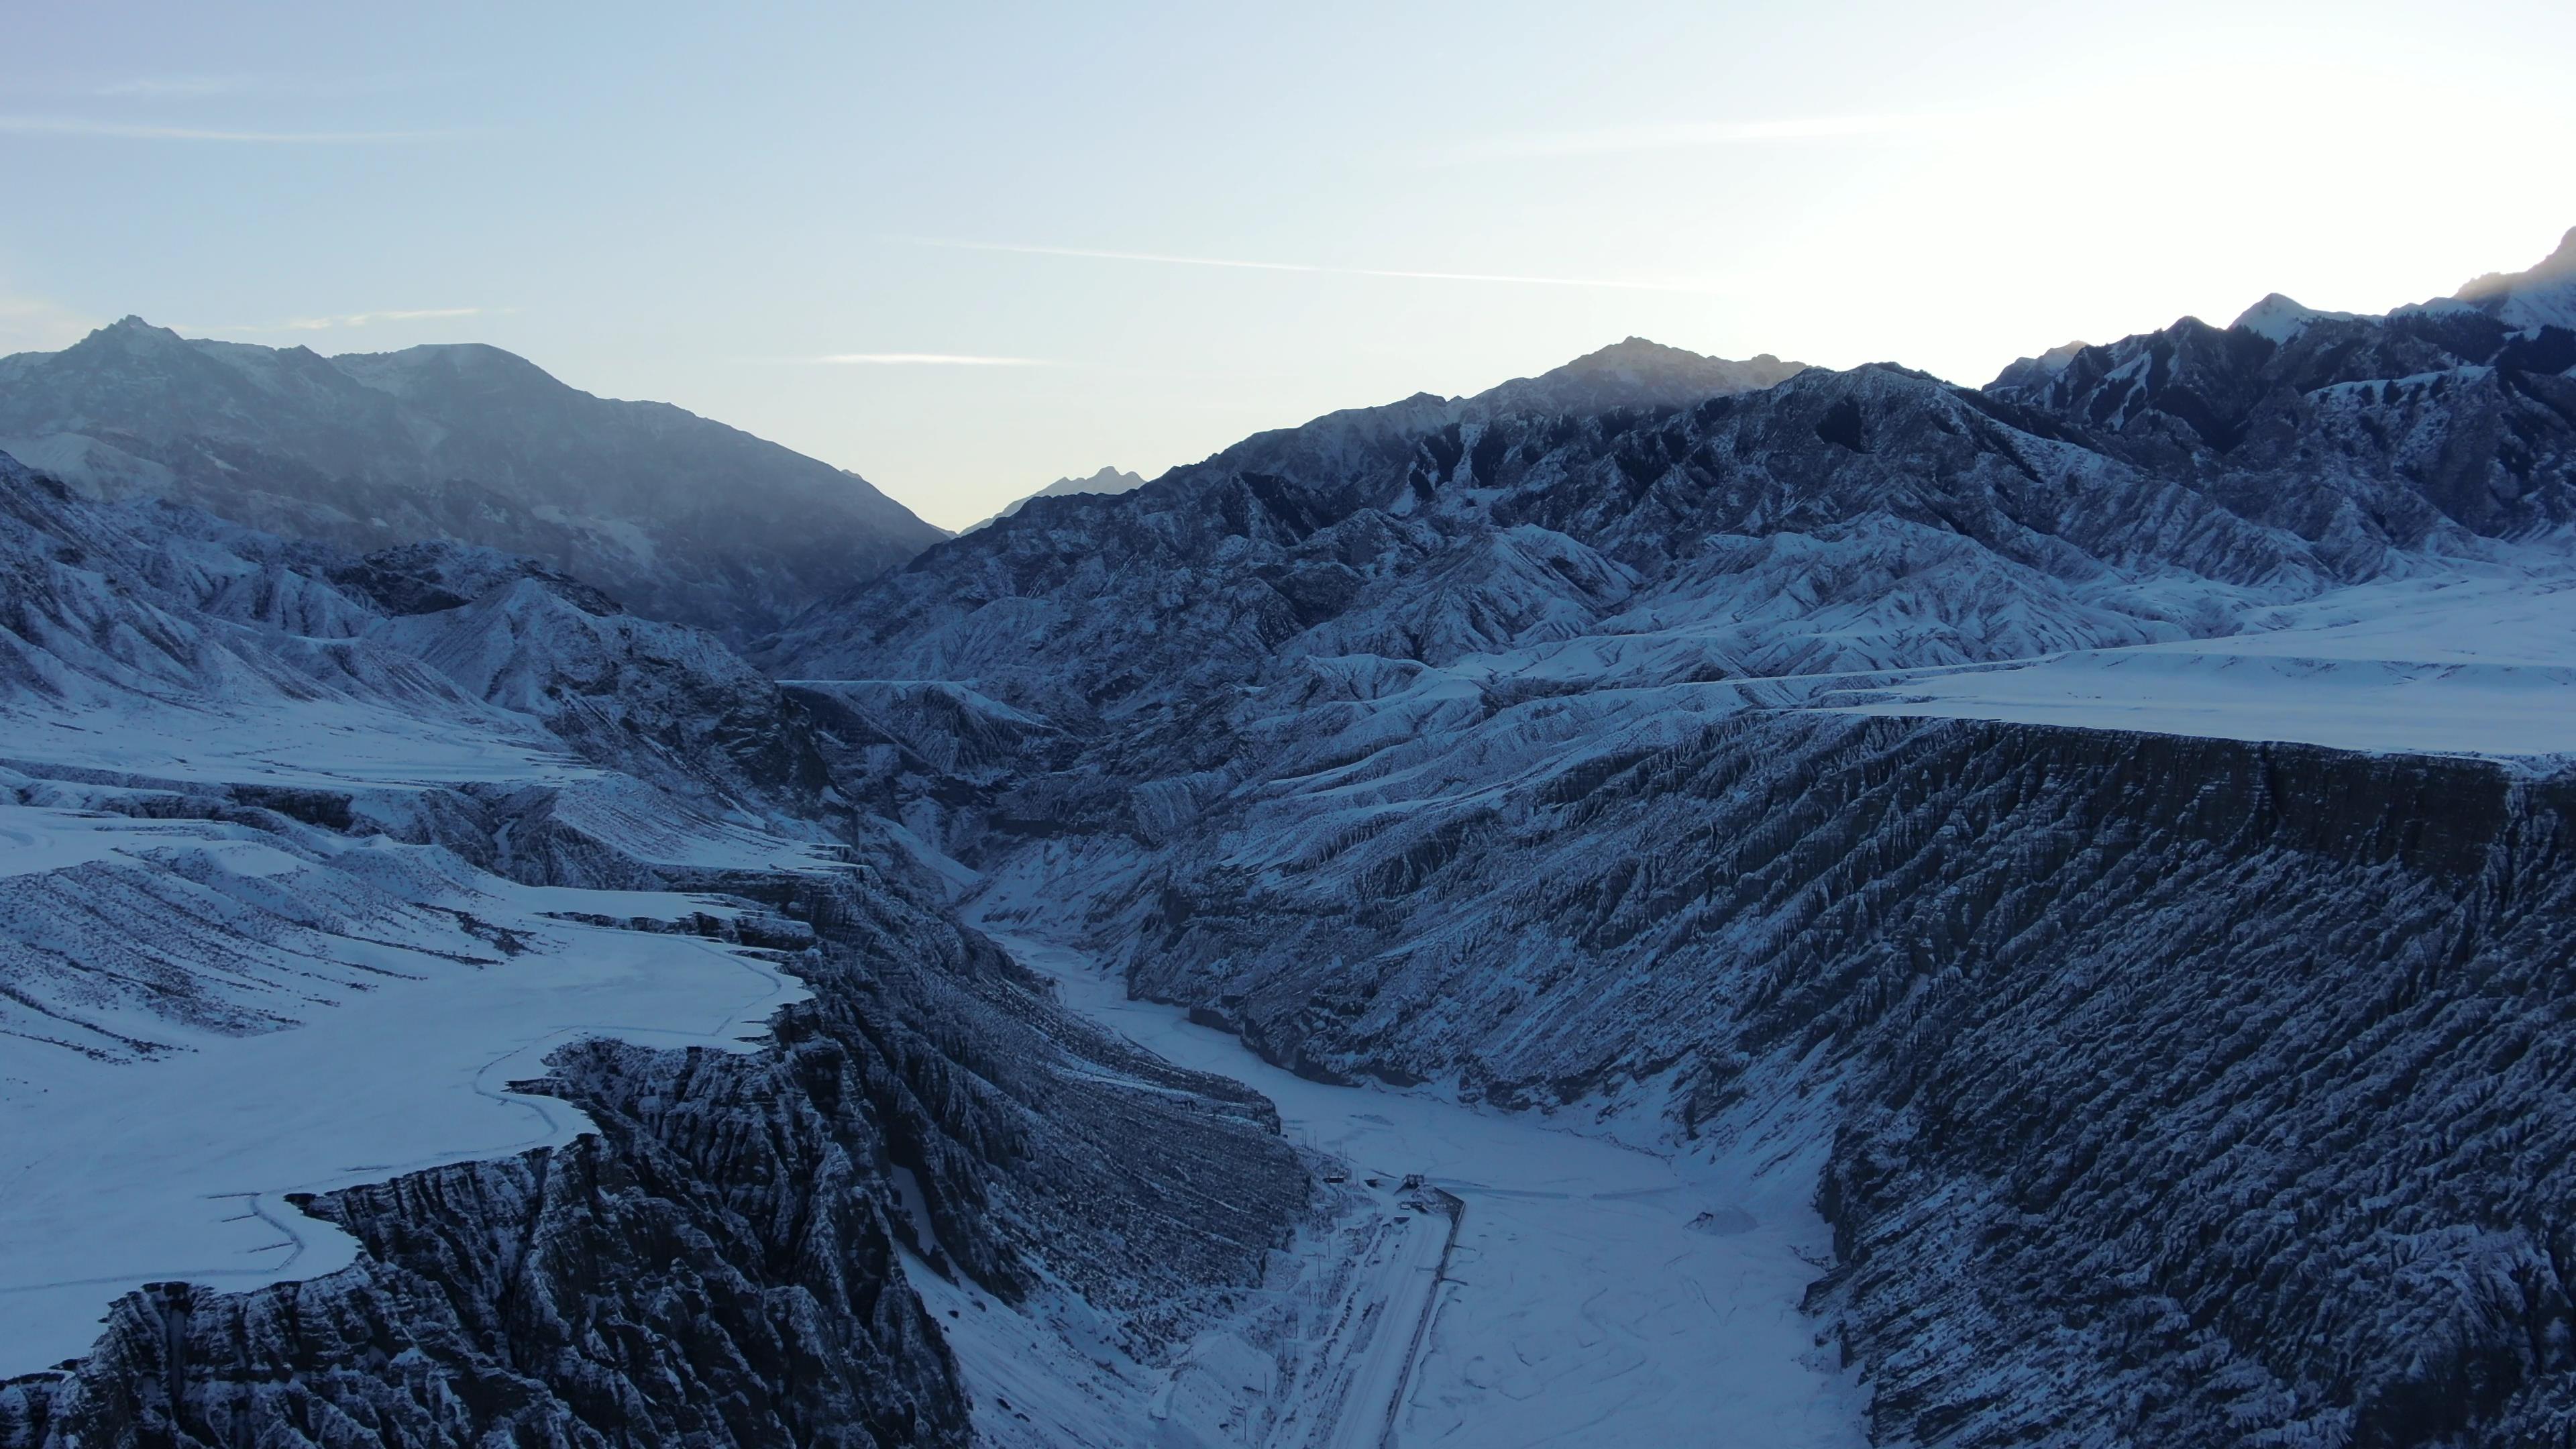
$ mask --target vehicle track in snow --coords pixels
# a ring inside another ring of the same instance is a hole
[[[1336,1086],[1303,1078],[1259,1059],[1234,1036],[1190,1023],[1177,1007],[1127,998],[1120,977],[1083,953],[1051,944],[991,910],[978,924],[1032,969],[1054,980],[1066,1005],[1179,1065],[1233,1077],[1272,1098],[1290,1135],[1392,1185],[1411,1172],[1459,1202],[1436,1253],[1421,1255],[1419,1300],[1373,1283],[1391,1310],[1372,1327],[1363,1362],[1340,1374],[1342,1404],[1328,1429],[1307,1416],[1303,1433],[1272,1443],[1398,1449],[1435,1445],[1509,1449],[1613,1443],[1724,1444],[1779,1449],[1859,1449],[1861,1394],[1848,1377],[1825,1368],[1798,1298],[1818,1269],[1799,1256],[1824,1238],[1811,1210],[1812,1167],[1756,1172],[1748,1160],[1682,1161],[1598,1136],[1567,1131],[1536,1115],[1489,1112],[1416,1090]],[[1730,1209],[1751,1227],[1713,1229],[1692,1223]]]

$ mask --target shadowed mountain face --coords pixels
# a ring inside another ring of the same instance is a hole
[[[1643,425],[1668,419],[1683,400],[1707,404],[1773,385],[1804,370],[1771,357],[1735,363],[1631,339],[1545,374],[1456,400],[1424,394],[1382,407],[1336,412],[1297,428],[1266,432],[1127,494],[1039,498],[899,573],[811,609],[763,648],[779,673],[835,677],[967,677],[1031,670],[1007,688],[1063,693],[1090,659],[1115,653],[1132,666],[1101,688],[1078,685],[1095,705],[1154,675],[1149,655],[1179,671],[1230,670],[1331,619],[1371,617],[1365,601],[1384,594],[1395,608],[1428,614],[1386,621],[1428,641],[1389,652],[1466,647],[1528,624],[1515,610],[1592,613],[1629,586],[1620,568],[1544,528],[1521,530],[1517,494],[1579,453],[1611,451]],[[1103,650],[1061,648],[1073,633],[1102,640]],[[874,657],[872,640],[903,641],[901,655]]]
[[[128,318],[61,352],[0,358],[0,449],[97,497],[167,496],[261,529],[361,551],[437,538],[498,548],[585,578],[644,615],[704,626],[736,639],[763,632],[804,605],[899,563],[943,535],[855,475],[666,404],[605,400],[566,386],[525,360],[486,345],[431,346],[343,357],[192,339]]]

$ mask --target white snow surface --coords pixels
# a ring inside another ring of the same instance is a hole
[[[275,831],[205,820],[139,818],[102,809],[123,785],[79,785],[66,771],[119,780],[327,787],[350,793],[361,821],[399,816],[427,789],[464,783],[558,788],[558,814],[647,859],[690,865],[808,869],[820,866],[809,845],[703,816],[629,778],[581,764],[525,721],[428,716],[329,697],[236,704],[135,699],[91,711],[21,701],[1,715],[0,801],[27,791],[35,802],[0,804],[0,860],[15,941],[73,969],[18,982],[32,1005],[0,1044],[0,1376],[52,1366],[88,1350],[113,1299],[148,1282],[188,1279],[235,1291],[320,1276],[352,1262],[355,1242],[283,1201],[442,1164],[490,1159],[567,1141],[591,1124],[563,1102],[510,1091],[558,1047],[585,1036],[738,1050],[803,989],[757,955],[693,936],[604,929],[565,918],[576,913],[626,920],[727,914],[723,903],[665,892],[529,887],[472,869],[451,852],[365,832]],[[152,989],[82,975],[96,930],[117,950],[189,977],[188,1010],[174,1015]],[[59,904],[111,887],[135,890],[170,908],[144,918],[99,920]]]
[[[2355,751],[2496,757],[2546,766],[2576,754],[2576,577],[2442,576],[2371,583],[2254,616],[2244,634],[2055,654],[1993,667],[1912,672],[1877,687],[1821,696],[1820,703],[1870,714],[1984,719],[2248,740],[2299,742]]]
[[[112,1299],[147,1282],[188,1279],[235,1291],[327,1274],[354,1261],[355,1240],[287,1205],[285,1193],[329,1191],[446,1163],[488,1159],[569,1141],[591,1124],[563,1102],[509,1091],[507,1083],[542,1076],[545,1055],[574,1039],[606,1035],[647,1044],[740,1050],[770,1012],[802,995],[799,986],[753,955],[694,937],[613,931],[547,918],[548,912],[598,909],[609,894],[625,916],[680,916],[705,907],[683,896],[526,888],[484,876],[457,904],[488,921],[532,932],[527,952],[509,957],[424,911],[405,941],[336,937],[334,960],[298,963],[306,1019],[283,1029],[245,1036],[194,1035],[178,1050],[144,1061],[104,1061],[13,1037],[0,1044],[0,1242],[44,1247],[0,1255],[0,1371],[21,1372],[73,1358],[88,1348]],[[115,850],[132,842],[128,821],[87,833],[59,812],[0,808],[0,841],[25,834],[58,842],[56,862],[79,850]],[[265,845],[222,841],[208,851],[219,870],[307,876],[309,863]],[[357,853],[418,851],[381,842],[351,846]]]
[[[1798,1303],[1827,1260],[1829,1232],[1810,1204],[1830,1140],[1821,1098],[1772,1103],[1719,1148],[1681,1156],[1642,1145],[1658,1131],[1648,1113],[1575,1131],[1565,1121],[1472,1108],[1433,1089],[1328,1086],[1263,1062],[1229,1034],[1189,1023],[1177,1008],[1127,998],[1122,983],[1081,952],[1027,935],[1000,937],[1018,957],[1054,980],[1065,1004],[1180,1065],[1237,1078],[1273,1099],[1293,1140],[1351,1172],[1350,1195],[1327,1231],[1306,1234],[1266,1291],[1332,1310],[1293,1317],[1308,1336],[1270,1345],[1242,1329],[1213,1330],[1157,1389],[1111,1360],[1057,1309],[1022,1315],[919,1271],[914,1276],[962,1360],[982,1432],[1001,1445],[1329,1446],[1700,1444],[1860,1447],[1865,1393],[1819,1344]],[[1445,1214],[1404,1210],[1403,1177],[1415,1173],[1462,1205],[1452,1248]],[[1003,888],[983,898],[1017,921],[1046,911]],[[1335,1292],[1318,1292],[1319,1279],[1339,1271]],[[1128,1417],[1141,1392],[1145,1425]]]
[[[2317,320],[2354,320],[2358,314],[2309,308],[2278,292],[2270,294],[2249,308],[2231,324],[2233,328],[2254,332],[2276,343],[2286,343]]]

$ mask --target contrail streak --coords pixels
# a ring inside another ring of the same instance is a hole
[[[1706,293],[1719,290],[1705,283],[1354,267],[1321,264],[1205,257],[1147,252],[921,238],[912,238],[915,244],[946,249],[1236,269],[1402,279],[1690,293]]]

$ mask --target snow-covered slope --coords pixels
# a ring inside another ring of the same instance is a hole
[[[0,455],[0,1183],[0,1445],[672,1440],[960,1445],[995,1408],[960,1373],[907,1272],[986,1295],[1003,1314],[1078,1313],[1147,1391],[1305,1216],[1309,1179],[1258,1098],[1229,1082],[1170,1068],[1058,1011],[1022,970],[955,919],[888,836],[842,807],[799,708],[702,633],[618,613],[597,591],[526,560],[442,544],[349,559],[159,502],[98,506]]]
[[[190,339],[130,317],[61,352],[0,357],[0,447],[99,498],[173,497],[250,526],[358,552],[440,538],[520,553],[595,582],[640,611],[742,637],[765,631],[803,605],[899,563],[943,535],[854,475],[665,404],[604,400],[565,386],[525,360],[486,345],[425,346],[394,353],[339,355]]]
[[[990,916],[1106,956],[1138,996],[1174,1004],[1297,1074],[1537,1111],[1702,1162],[1737,1161],[1791,1102],[1833,1124],[1819,1164],[1776,1152],[1770,1190],[1815,1193],[1836,1240],[1807,1303],[1863,1375],[1879,1443],[2542,1443],[2576,1416],[2576,1361],[2563,1350],[2566,1044],[2548,985],[2576,965],[2576,907],[2566,877],[2576,336],[2544,322],[2555,262],[2457,304],[2346,318],[2270,298],[2229,329],[2189,321],[2103,347],[2060,347],[1973,391],[1891,366],[1800,373],[1756,392],[1541,403],[1420,398],[1260,436],[1121,498],[1068,500],[985,528],[794,622],[765,657],[813,707],[828,757],[858,769]],[[1500,1382],[1444,1389],[1454,1424],[1500,1409]]]
[[[1973,390],[1903,369],[1717,363],[1633,341],[1471,399],[1421,396],[1260,436],[1124,494],[1049,498],[804,612],[764,647],[776,685],[700,634],[635,618],[561,569],[450,542],[344,557],[157,503],[103,507],[3,466],[0,900],[11,1090],[69,1093],[11,1140],[48,1185],[8,1208],[103,1271],[17,1270],[46,1349],[127,1286],[84,1356],[0,1390],[0,1443],[651,1441],[1254,1445],[1586,1442],[2453,1446],[2563,1442],[2576,1419],[2568,975],[2574,970],[2576,334],[2548,321],[2561,258],[2438,304],[2358,318],[2266,298],[2241,319],[2050,351]],[[356,427],[410,381],[201,349],[191,354]],[[84,1157],[83,1131],[178,1097],[186,1114]],[[158,494],[161,461],[87,450],[88,465]],[[298,1127],[233,1152],[249,1128],[187,1130],[226,1111]],[[132,1200],[82,1221],[84,1170]]]
[[[2429,302],[2410,310],[2435,314],[2458,308],[2479,311],[2510,328],[2526,331],[2548,327],[2576,331],[2576,228],[2571,228],[2552,255],[2523,272],[2505,274],[2489,273],[2464,284],[2452,298]]]

